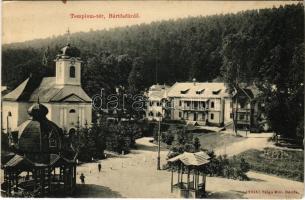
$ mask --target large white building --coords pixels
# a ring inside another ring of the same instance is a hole
[[[35,78],[31,76],[24,81],[16,88],[11,92],[7,94],[3,97],[2,128],[6,133],[9,130],[13,130],[29,118],[26,111],[33,103],[38,101],[47,107],[49,111],[47,115],[48,119],[56,123],[60,127],[69,132],[74,132],[77,125],[84,126],[86,124],[90,125],[92,120],[92,112],[91,99],[81,87],[81,65],[80,52],[78,49],[67,44],[66,46],[61,49],[55,60],[56,66],[56,76],[54,77]]]
[[[200,125],[212,125],[221,126],[228,123],[232,122],[233,120],[232,105],[233,107],[232,98],[225,84],[223,83],[196,82],[195,82],[178,82],[173,85],[168,92],[167,97],[171,103],[171,119],[176,120],[184,120],[188,122],[195,122]]]

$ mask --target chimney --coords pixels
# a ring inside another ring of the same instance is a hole
[[[192,81],[195,86],[196,84],[196,78],[193,78]]]

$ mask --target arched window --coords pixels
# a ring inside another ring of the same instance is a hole
[[[75,68],[76,67],[72,66],[70,68],[70,76],[71,78],[75,78]]]
[[[52,148],[56,147],[57,146],[55,134],[53,131],[50,133],[49,140],[49,147]]]
[[[77,112],[73,109],[72,109],[68,112],[71,113],[75,113]]]

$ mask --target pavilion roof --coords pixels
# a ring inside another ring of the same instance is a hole
[[[184,153],[170,159],[167,161],[172,162],[181,161],[184,165],[189,166],[201,166],[210,162],[209,160],[210,158],[205,152],[201,151],[199,152],[194,153],[184,152]]]
[[[67,159],[62,157],[62,156],[55,154],[51,154],[50,157],[50,165],[53,166],[59,166],[63,164],[66,164],[73,163],[73,161]]]
[[[18,167],[19,168],[32,168],[34,165],[34,163],[28,159],[24,157],[19,155],[16,155],[8,161],[4,166],[6,168],[14,168]]]

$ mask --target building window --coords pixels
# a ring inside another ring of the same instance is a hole
[[[162,117],[162,115],[159,111],[156,116],[157,117]]]
[[[49,147],[56,147],[56,142],[54,138],[50,138],[49,141]]]
[[[179,101],[179,106],[182,106],[182,101]]]
[[[211,108],[214,108],[214,102],[211,102]]]
[[[151,100],[149,104],[151,105],[149,106],[153,106],[153,102]]]
[[[182,117],[182,113],[180,111],[179,113],[179,117],[181,118]]]
[[[75,113],[77,112],[73,109],[72,109],[68,112],[71,113]]]
[[[230,119],[234,118],[233,117],[233,113],[230,113]]]
[[[210,115],[210,119],[213,120],[214,118],[214,114],[212,112]]]
[[[49,139],[49,146],[50,148],[55,147],[56,147],[56,142],[53,130],[50,134]]]
[[[149,116],[153,116],[153,112],[149,112]]]
[[[70,76],[71,78],[75,78],[75,68],[76,67],[72,66],[70,68]]]
[[[244,120],[245,116],[244,114],[240,114],[239,116],[240,120]]]
[[[157,102],[157,106],[160,106],[162,104],[159,102]]]

